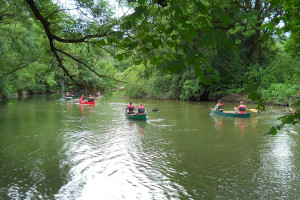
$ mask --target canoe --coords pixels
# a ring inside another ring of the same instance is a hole
[[[125,112],[125,114],[128,119],[141,120],[146,120],[147,116],[146,113],[142,114],[129,114]]]
[[[78,103],[82,104],[86,104],[93,105],[95,104],[95,101],[90,101],[92,102],[78,100]]]
[[[243,113],[245,114],[237,113],[233,112],[235,111],[230,111],[218,112],[213,110],[213,112],[212,110],[213,114],[215,114],[223,116],[233,117],[246,118],[250,118],[250,113]]]

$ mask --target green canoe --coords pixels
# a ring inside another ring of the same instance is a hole
[[[213,114],[215,114],[223,116],[233,117],[246,118],[250,118],[250,113],[246,113],[242,114],[233,112],[235,111],[230,111],[218,112],[213,110],[213,112],[212,110]]]
[[[127,114],[125,111],[125,114],[128,119],[141,120],[146,120],[147,117],[145,116],[147,116],[146,113],[142,114]]]

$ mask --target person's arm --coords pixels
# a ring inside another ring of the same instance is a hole
[[[215,112],[218,108],[218,104],[216,104],[214,108]]]

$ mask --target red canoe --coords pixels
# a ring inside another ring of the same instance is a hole
[[[95,103],[95,101],[90,101],[92,102],[78,100],[78,103],[83,104],[90,104],[94,105]]]

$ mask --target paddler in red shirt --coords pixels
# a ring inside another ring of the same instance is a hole
[[[240,105],[237,109],[236,107],[235,109],[236,114],[238,110],[240,114],[244,114],[247,109],[246,105],[245,107],[243,100],[242,102],[241,100]]]

